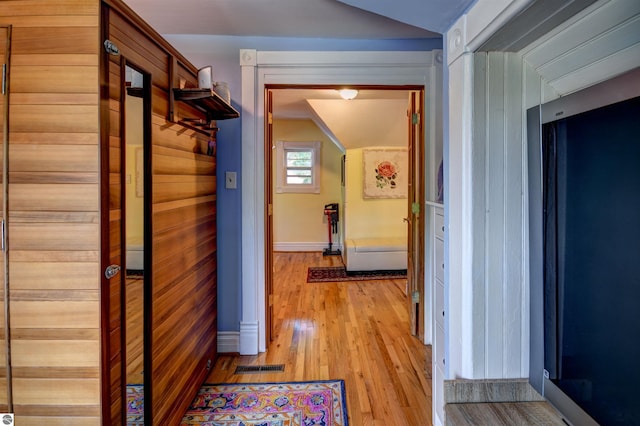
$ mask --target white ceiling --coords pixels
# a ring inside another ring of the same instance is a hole
[[[391,146],[407,146],[406,115],[410,92],[406,90],[360,90],[357,97],[352,100],[343,100],[335,89],[274,89],[273,94],[273,113],[275,119],[307,119],[313,121],[325,134],[332,141],[342,150],[378,145]]]
[[[272,92],[274,92],[273,102],[274,106],[274,118],[308,118],[313,116],[313,109],[311,105],[312,101],[323,101],[332,102],[341,109],[343,105],[355,104],[365,100],[399,100],[407,101],[409,92],[405,90],[360,90],[356,99],[349,101],[343,100],[335,89],[277,89]]]

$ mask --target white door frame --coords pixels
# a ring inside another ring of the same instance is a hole
[[[312,52],[260,51],[243,48],[240,52],[240,63],[242,71],[242,163],[242,239],[242,277],[241,290],[242,294],[239,351],[243,355],[254,355],[266,351],[265,308],[265,266],[264,151],[264,101],[265,85],[269,84],[386,85],[424,85],[425,95],[425,143],[427,147],[433,146],[442,126],[436,119],[437,113],[442,107],[441,96],[442,88],[436,86],[442,65],[442,51],[406,52],[397,51],[389,52]],[[431,288],[425,288],[425,343],[431,343]],[[426,189],[431,187],[432,171],[426,170]]]

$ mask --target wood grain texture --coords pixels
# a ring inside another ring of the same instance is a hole
[[[78,340],[14,340],[12,343],[12,367],[66,367],[70,366],[85,367],[96,367],[95,373],[98,373],[99,360],[95,358],[95,353],[99,350],[98,343],[94,340],[88,340],[84,341]],[[65,370],[63,370],[64,375],[69,373]]]
[[[97,105],[33,105],[29,106],[23,105],[16,105],[11,108],[10,121],[11,129],[20,132],[39,132],[43,133],[48,132],[78,132],[93,133],[98,131],[98,125],[96,119],[98,112]]]
[[[26,52],[38,54],[95,54],[99,31],[97,15],[91,17],[89,16],[85,18],[92,21],[94,25],[82,27],[31,27],[27,28],[19,27],[15,28],[13,32],[12,43],[12,48],[18,55]],[[38,13],[35,9],[31,12]]]
[[[405,293],[406,280],[317,283],[306,283],[307,266],[341,266],[340,256],[324,256],[320,253],[293,253],[275,252],[274,257],[274,338],[268,351],[257,356],[241,356],[222,353],[207,379],[207,383],[266,382],[343,379],[346,387],[349,423],[355,425],[431,425],[431,374],[425,367],[430,364],[431,350],[410,334],[410,322]],[[285,372],[279,373],[233,374],[237,365],[260,365],[265,364],[285,364]]]
[[[126,286],[126,346],[126,382],[129,384],[143,384],[144,380],[143,369],[144,371],[144,363],[143,314],[144,310],[143,299],[143,286],[144,280],[140,277],[127,277]]]
[[[484,425],[501,426],[524,425],[537,425],[560,426],[566,425],[555,409],[547,402],[537,401],[539,402],[480,403],[450,404],[445,407],[446,413],[446,426]]]
[[[66,172],[70,173],[83,172],[98,172],[98,154],[96,145],[60,145],[40,144],[32,145],[21,144],[19,145],[11,145],[9,149],[10,160],[12,168],[9,177],[10,181],[14,172]],[[31,128],[36,131],[33,125]]]
[[[176,424],[206,374],[206,362],[216,356],[216,305],[215,158],[205,156],[207,137],[166,121],[169,110],[169,65],[179,58],[179,74],[195,87],[195,68],[135,16],[121,1],[79,0],[18,0],[0,2],[0,21],[13,25],[12,44],[9,165],[9,231],[11,295],[11,331],[14,379],[14,411],[20,424],[80,424],[121,423],[123,406],[122,311],[122,283],[117,281],[102,283],[101,235],[108,236],[108,263],[119,263],[122,255],[120,232],[122,222],[120,133],[121,129],[120,58],[108,57],[109,66],[102,68],[101,29],[120,47],[123,56],[153,75],[152,89],[154,176],[158,175],[153,210],[158,223],[154,265],[161,279],[154,283],[153,297],[158,301],[154,315],[159,324],[152,340],[158,359],[152,363],[154,424]],[[100,200],[102,178],[106,181],[106,210]],[[108,98],[100,99],[101,79],[106,82]],[[188,114],[199,114],[188,107],[178,106]],[[105,382],[106,395],[101,396],[101,382]]]
[[[29,145],[37,143],[42,144],[65,145],[99,145],[99,136],[94,133],[82,133],[78,132],[68,133],[53,133],[49,132],[39,133],[23,132],[11,131],[11,145],[15,146],[19,144],[29,144]],[[13,96],[12,99],[16,98],[20,100],[20,96]],[[57,95],[55,99],[60,99]]]
[[[34,93],[39,94],[56,93],[71,94],[75,93],[88,94],[93,93],[97,94],[98,88],[93,80],[98,71],[97,65],[93,66],[63,65],[54,66],[50,65],[31,65],[29,66],[14,66],[13,70],[15,74],[12,77],[12,88],[19,93]],[[51,84],[53,80],[57,84]],[[46,79],[41,78],[46,75]]]
[[[95,184],[40,184],[16,184],[12,185],[12,194],[9,207],[12,210],[24,211],[33,209],[51,211],[98,211],[99,205],[99,195],[95,190]],[[39,206],[34,206],[33,199],[36,198],[40,200]]]
[[[9,334],[7,328],[7,321],[4,315],[0,315],[0,409],[3,412],[8,412],[10,408],[10,394],[9,379],[11,372],[8,367],[9,363],[7,355],[7,350],[10,344],[9,339]],[[5,161],[6,154],[5,149],[8,145],[7,133],[8,117],[8,99],[5,93],[0,98],[0,126],[3,136],[0,140],[0,180],[4,186],[7,179]],[[7,305],[7,294],[9,289],[6,280],[6,276],[8,260],[7,251],[2,249],[2,255],[0,261],[0,300],[3,310]],[[10,42],[11,28],[4,25],[0,27],[0,60],[4,64],[8,63],[10,48]],[[6,195],[4,189],[0,193],[0,218],[3,224],[6,223]]]
[[[14,403],[18,405],[39,405],[43,406],[68,405],[72,405],[85,406],[91,404],[95,404],[99,399],[99,379],[86,379],[82,378],[76,379],[61,378],[57,379],[47,378],[22,378],[16,377],[13,382],[14,398]],[[33,399],[37,400],[38,404],[33,404]]]
[[[24,17],[26,23],[31,23],[35,16],[44,16],[53,18],[58,17],[70,17],[77,16],[82,17],[86,20],[92,17],[94,18],[93,25],[97,25],[96,19],[98,15],[99,5],[93,0],[69,0],[59,1],[35,0],[18,0],[14,1],[0,2],[0,16],[9,16]]]
[[[174,123],[168,123],[170,65],[175,57],[183,58],[156,34],[132,16],[120,1],[106,1],[108,38],[118,46],[121,57],[108,57],[107,91],[108,95],[108,149],[110,232],[112,259],[119,259],[119,230],[122,215],[120,198],[121,146],[121,111],[121,60],[128,61],[140,70],[151,75],[151,155],[152,174],[144,179],[151,184],[151,191],[145,192],[151,201],[152,216],[145,220],[150,224],[153,244],[144,251],[152,254],[151,270],[145,272],[150,300],[145,301],[151,308],[152,325],[147,325],[151,334],[145,348],[152,355],[145,360],[145,374],[150,376],[151,388],[144,391],[152,397],[144,402],[152,410],[148,424],[169,425],[178,423],[207,373],[206,363],[214,360],[217,343],[216,300],[215,157],[205,156],[207,140],[205,136]],[[122,365],[123,357],[115,341],[122,331],[119,300],[120,288],[113,287],[110,312],[112,336],[111,365]],[[112,369],[111,391],[114,402],[122,387],[122,382]],[[189,64],[184,69],[190,84],[196,85],[196,68]],[[116,419],[120,408],[114,407],[111,418]],[[137,374],[138,367],[133,366],[129,374]],[[134,353],[129,356],[135,361],[140,356]]]
[[[15,27],[29,28],[34,27],[38,28],[43,27],[79,27],[84,26],[92,27],[97,25],[97,22],[92,19],[87,20],[87,16],[79,15],[80,16],[61,15],[57,16],[53,15],[45,15],[41,16],[14,16],[12,19],[12,25]],[[91,5],[95,5],[95,1],[89,1]],[[73,12],[77,12],[77,10],[73,10]]]
[[[10,67],[10,113],[8,197],[9,202],[8,231],[11,326],[11,383],[16,421],[22,424],[98,424],[100,420],[100,331],[99,262],[99,159],[98,114],[99,2],[95,0],[17,0],[0,2],[0,21],[13,25],[11,42],[12,60]]]
[[[22,421],[21,425],[26,426],[40,426],[45,424],[49,426],[97,426],[101,425],[99,418],[95,416],[88,416],[84,417],[80,416],[70,417],[62,415],[58,416],[33,415],[26,418]]]

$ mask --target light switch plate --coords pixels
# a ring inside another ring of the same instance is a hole
[[[230,189],[237,189],[237,173],[235,172],[228,171],[226,172],[225,173],[225,188]]]

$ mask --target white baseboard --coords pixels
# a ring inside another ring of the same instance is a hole
[[[239,353],[242,355],[257,355],[259,352],[259,332],[258,327],[259,325],[257,321],[245,322],[241,321],[240,325],[239,344]]]
[[[217,349],[219,353],[240,353],[240,332],[234,331],[227,331],[225,332],[218,332]]]
[[[274,242],[273,247],[273,251],[288,252],[319,252],[323,251],[328,248],[328,242]],[[332,250],[338,249],[342,250],[342,245],[337,243],[332,243]]]

